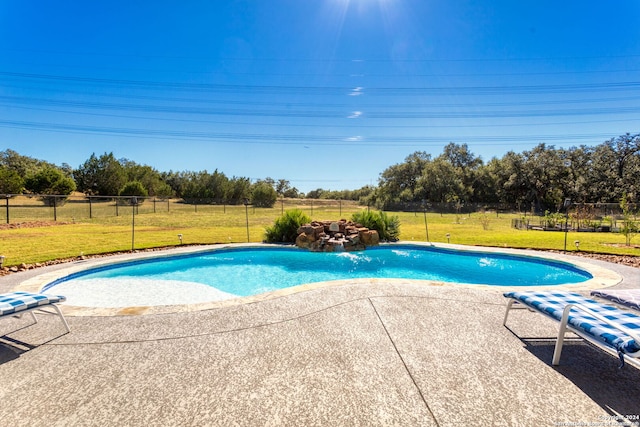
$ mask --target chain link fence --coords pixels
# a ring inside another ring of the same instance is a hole
[[[96,196],[85,196],[81,195],[67,196],[39,195],[7,195],[0,198],[0,223],[15,223],[39,221],[70,222],[128,215],[134,210],[136,215],[143,214],[170,213],[204,213],[209,212],[224,213],[246,207],[254,212],[256,208],[244,200],[228,201],[209,199],[194,199],[186,200],[173,198],[169,199],[152,197]],[[325,211],[329,211],[340,216],[349,216],[353,213],[365,208],[350,200],[300,199],[278,199],[271,209],[280,214],[291,209],[300,209],[312,217]]]
[[[248,203],[246,200],[229,201],[210,199],[191,199],[187,200],[171,198],[116,196],[94,196],[76,195],[66,196],[44,195],[0,195],[0,223],[15,223],[37,221],[52,221],[71,222],[128,215],[135,209],[135,214],[176,213],[197,213],[234,211]],[[386,210],[392,212],[423,212],[466,215],[477,212],[508,213],[520,212],[523,220],[515,220],[513,226],[520,229],[524,224],[542,226],[549,221],[546,215],[535,215],[516,205],[491,203],[451,203],[409,202],[388,206]],[[311,199],[291,199],[283,198],[277,200],[273,207],[274,213],[280,214],[290,209],[300,209],[314,218],[326,211],[345,218],[357,211],[364,209],[375,210],[372,206],[363,206],[351,200]],[[619,204],[611,203],[582,203],[569,206],[569,221],[575,223],[576,228],[590,228],[612,226],[623,215]],[[640,207],[635,205],[630,207],[635,213]],[[248,204],[248,208],[255,210],[256,208]]]

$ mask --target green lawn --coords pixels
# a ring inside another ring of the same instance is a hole
[[[172,246],[179,245],[178,233],[183,235],[183,244],[202,244],[247,242],[247,218],[250,242],[261,242],[266,227],[271,225],[284,209],[295,207],[289,202],[285,207],[279,203],[273,208],[267,209],[239,206],[214,206],[172,205],[168,211],[157,206],[154,214],[151,206],[140,207],[139,212],[135,217],[135,233],[132,233],[133,214],[130,206],[119,207],[118,217],[114,213],[115,206],[94,206],[93,218],[80,219],[59,213],[56,225],[0,230],[0,255],[5,255],[5,266],[27,264],[77,256],[124,251],[135,249]],[[487,214],[488,228],[484,229],[480,214],[463,215],[428,213],[426,228],[424,213],[387,213],[400,216],[401,241],[427,241],[427,228],[430,241],[469,245],[562,250],[566,236],[563,232],[525,231],[511,228],[512,218],[520,218],[520,214]],[[640,254],[639,249],[624,246],[624,236],[616,233],[568,232],[567,237],[567,250],[576,251],[574,241],[579,240],[580,251],[617,254]],[[315,220],[350,218],[351,214],[364,208],[344,202],[339,205],[333,204],[297,205]]]

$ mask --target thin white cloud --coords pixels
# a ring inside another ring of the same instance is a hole
[[[363,113],[360,111],[353,111],[347,118],[351,119],[355,119],[361,117]]]
[[[358,142],[364,140],[364,137],[362,136],[351,136],[353,137],[348,137],[343,140],[346,142]]]
[[[352,90],[349,94],[351,96],[359,96],[363,94],[364,92],[363,93],[364,88],[362,87],[357,87],[353,89]]]

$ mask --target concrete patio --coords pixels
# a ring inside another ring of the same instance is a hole
[[[29,327],[30,317],[0,321],[0,419],[3,425],[20,426],[162,425],[303,425],[500,426],[613,425],[617,415],[640,415],[640,370],[630,366],[618,371],[618,359],[576,339],[565,346],[560,367],[550,366],[557,325],[541,316],[524,310],[511,313],[508,328],[502,326],[505,304],[501,289],[426,285],[411,283],[372,281],[321,287],[262,300],[195,311],[127,316],[68,316],[71,333],[64,335],[62,325],[56,316],[40,316],[39,324]],[[618,287],[637,287],[640,272],[636,269],[602,262],[581,260],[615,271],[624,278]],[[39,272],[30,271],[0,278],[0,292],[8,292]]]

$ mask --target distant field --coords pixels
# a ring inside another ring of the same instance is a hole
[[[23,207],[28,212],[40,212],[34,216],[23,214],[24,220],[15,220],[18,211],[12,215],[11,225],[0,224],[0,254],[5,256],[5,266],[33,263],[85,255],[125,251],[158,247],[176,246],[181,244],[177,235],[182,234],[183,244],[200,244],[258,242],[263,240],[265,228],[271,225],[284,209],[301,208],[314,220],[350,218],[353,213],[366,208],[353,203],[321,200],[286,200],[269,209],[238,206],[191,205],[173,202],[157,202],[155,208],[148,201],[139,207],[135,217],[131,206],[118,206],[118,217],[114,202],[91,203],[92,218],[88,218],[88,205],[84,203],[69,203],[57,208],[57,221],[53,222],[50,208],[43,208],[41,202],[32,201],[36,207]],[[522,215],[490,212],[485,218],[488,224],[486,231],[481,221],[482,215],[478,213],[466,215],[427,213],[427,225],[423,213],[389,212],[400,217],[401,241],[427,241],[427,230],[430,241],[470,245],[560,250],[564,248],[565,236],[563,232],[524,231],[511,228],[511,220]],[[567,237],[567,250],[576,251],[574,241],[579,240],[579,250],[600,253],[638,255],[638,248],[624,246],[624,235],[614,233],[568,232]],[[13,228],[17,223],[24,223],[20,228]]]

